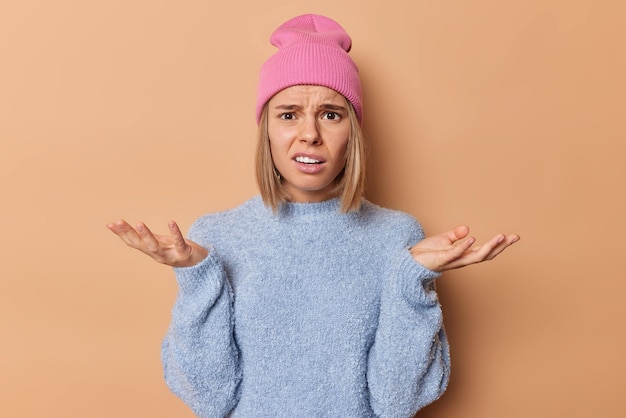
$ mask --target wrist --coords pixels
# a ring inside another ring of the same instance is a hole
[[[206,248],[199,246],[191,246],[190,255],[188,259],[184,264],[183,267],[190,267],[198,264],[204,260],[208,256],[209,252]]]

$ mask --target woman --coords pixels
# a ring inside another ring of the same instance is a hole
[[[287,21],[274,32],[270,41],[280,49],[262,66],[256,112],[259,129],[257,172],[260,195],[229,211],[206,215],[195,221],[186,240],[174,221],[169,223],[169,235],[154,235],[142,222],[134,228],[122,220],[108,225],[125,243],[174,268],[179,287],[170,327],[161,348],[165,377],[169,387],[201,417],[301,416],[306,417],[408,417],[440,396],[447,386],[450,369],[449,350],[433,280],[443,271],[491,259],[520,238],[516,235],[499,235],[477,248],[464,225],[425,240],[419,223],[409,215],[377,206],[362,198],[364,183],[361,90],[356,66],[349,57],[351,38],[335,21],[319,15],[303,15]]]

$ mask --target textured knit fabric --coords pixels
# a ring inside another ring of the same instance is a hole
[[[330,88],[340,93],[351,102],[360,122],[362,118],[362,93],[357,67],[348,54],[351,48],[351,38],[341,26],[332,19],[319,15],[307,14],[290,19],[275,30],[269,40],[279,50],[264,63],[260,72],[256,108],[257,123],[259,123],[263,107],[274,95],[285,88],[297,85],[316,85]]]
[[[414,262],[408,248],[424,237],[421,227],[410,215],[377,206],[364,200],[359,212],[341,213],[338,198],[319,203],[286,203],[274,214],[258,196],[234,209],[201,217],[191,228],[188,238],[210,249],[209,256],[197,266],[175,269],[179,288],[170,326],[161,349],[166,381],[171,389],[201,417],[222,417],[231,412],[233,417],[410,417],[422,407],[438,398],[446,388],[449,375],[449,351],[434,283],[437,274]]]

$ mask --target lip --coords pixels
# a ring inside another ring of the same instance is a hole
[[[296,158],[301,157],[305,157],[319,161],[321,162],[319,163],[324,163],[327,161],[322,157],[320,156],[315,154],[302,152],[298,152],[298,153],[293,154],[292,159],[294,162]]]
[[[293,155],[292,159],[297,169],[301,172],[307,174],[316,174],[322,171],[325,167],[326,161],[323,157],[313,154],[309,153],[304,153],[300,152]],[[296,157],[305,157],[319,161],[320,163],[309,164],[296,161]]]

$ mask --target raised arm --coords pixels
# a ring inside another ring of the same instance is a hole
[[[442,310],[437,298],[434,281],[440,274],[428,269],[414,260],[407,247],[423,238],[421,227],[415,221],[405,247],[390,257],[389,266],[383,279],[379,318],[374,343],[369,352],[367,378],[371,404],[376,416],[387,417],[410,418],[421,408],[439,398],[447,386],[450,370],[449,346],[443,324]]]
[[[447,232],[424,239],[421,227],[415,222],[409,239],[410,251],[404,249],[392,260],[381,298],[379,322],[375,340],[368,359],[368,383],[370,391],[370,403],[378,416],[411,417],[419,409],[439,398],[447,386],[450,370],[449,347],[443,323],[442,311],[436,294],[435,279],[444,271],[492,259],[520,239],[517,235],[497,235],[483,245],[474,246],[476,240],[469,236],[469,227],[459,226]]]
[[[212,247],[205,248],[193,241],[184,238],[175,222],[169,222],[170,235],[158,235],[151,232],[143,222],[134,227],[121,220],[106,226],[129,246],[146,254],[156,261],[174,267],[179,289],[176,301],[172,311],[172,319],[162,345],[161,355],[166,382],[172,391],[179,397],[200,417],[222,417],[227,415],[237,403],[237,392],[241,377],[238,350],[235,343],[233,331],[232,290],[216,251]]]

